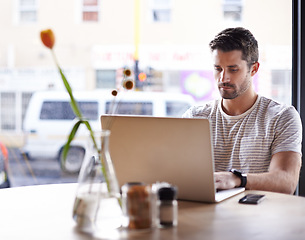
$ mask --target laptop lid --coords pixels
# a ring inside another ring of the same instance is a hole
[[[109,146],[111,156],[118,180],[120,186],[128,182],[143,182],[147,183],[166,182],[170,183],[178,187],[178,199],[205,202],[214,202],[223,200],[222,198],[217,200],[215,194],[214,175],[214,167],[211,130],[209,120],[205,119],[177,118],[170,118],[139,116],[104,115],[100,118],[105,130],[109,125],[111,132]]]

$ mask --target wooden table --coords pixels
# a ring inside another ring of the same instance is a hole
[[[247,205],[239,204],[238,200],[243,196],[250,191],[243,193],[217,204],[209,204],[179,201],[179,212],[178,227],[166,229],[156,229],[144,232],[138,232],[121,236],[120,239],[156,239],[173,240],[185,239],[190,240],[201,239],[232,239],[236,240],[240,239],[244,240],[249,239],[283,239],[288,240],[301,239],[305,239],[305,198],[289,195],[276,193],[252,191],[250,193],[261,193],[266,194],[266,199],[258,205]],[[46,185],[23,187],[0,190],[0,239],[6,240],[15,239],[44,240],[48,239],[57,240],[78,240],[96,239],[94,237],[78,232],[72,217],[72,209],[76,187],[76,184],[56,184],[52,185]]]

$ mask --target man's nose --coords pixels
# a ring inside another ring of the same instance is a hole
[[[224,70],[220,73],[220,77],[219,81],[222,82],[228,82],[229,80],[229,74]]]

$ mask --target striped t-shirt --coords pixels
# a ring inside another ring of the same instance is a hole
[[[221,104],[221,100],[217,100],[202,106],[195,106],[186,111],[183,117],[194,118],[206,118],[210,119],[213,135],[214,158],[215,164],[215,171],[228,171],[232,168],[239,169],[246,173],[256,173],[267,172],[269,167],[271,158],[273,154],[284,151],[293,151],[301,154],[302,128],[300,117],[298,113],[293,106],[288,106],[280,104],[272,100],[262,96],[258,96],[256,102],[249,110],[242,114],[237,116],[231,116],[226,114],[222,109]]]

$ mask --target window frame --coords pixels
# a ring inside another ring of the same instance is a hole
[[[17,8],[17,22],[20,24],[33,24],[37,23],[38,19],[38,0],[31,0],[35,3],[32,5],[28,5],[22,6],[21,2],[24,0],[16,0]],[[24,21],[24,19],[22,17],[22,13],[26,13],[29,12],[34,12],[35,15],[34,20]]]
[[[157,1],[161,2],[163,1],[157,0],[150,0],[149,7],[150,16],[152,24],[153,23],[170,23],[172,21],[172,17],[173,1],[171,0],[167,0],[168,2],[167,6],[166,4],[162,5],[163,4],[158,4]],[[155,11],[169,11],[169,19],[165,21],[159,20],[161,21],[156,20],[154,16]]]
[[[243,19],[243,0],[223,0],[223,15],[224,21],[227,21],[237,23],[241,23]],[[226,19],[226,13],[230,13],[228,12],[234,13],[238,13],[239,15],[239,19],[229,19],[231,18]]]
[[[98,5],[90,6],[85,6],[85,1],[87,0],[80,0],[80,22],[85,23],[95,23],[100,22],[101,16],[101,2],[100,0],[96,0],[97,4]],[[84,17],[84,13],[96,13],[97,15],[97,19],[95,20],[85,20]]]
[[[292,58],[292,105],[296,108],[300,115],[302,121],[304,124],[305,116],[305,94],[301,94],[305,92],[305,38],[302,33],[305,33],[305,5],[300,3],[303,0],[292,0],[292,9],[293,13],[292,25],[293,42],[292,47],[293,49]],[[296,194],[301,196],[305,196],[305,168],[301,168],[299,183],[298,187],[296,190]],[[302,145],[302,162],[304,167],[304,155],[305,143],[303,138]],[[302,134],[304,135],[304,125]]]

